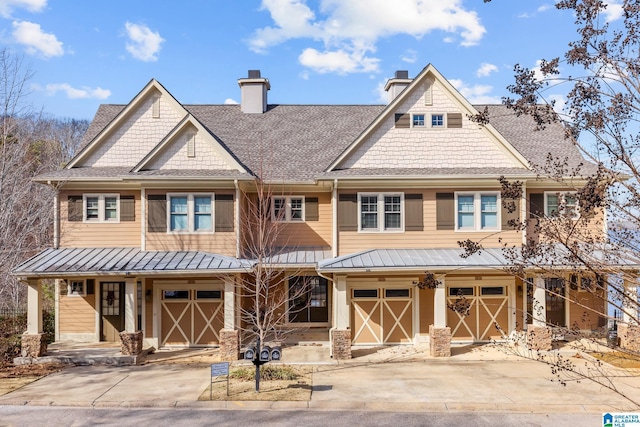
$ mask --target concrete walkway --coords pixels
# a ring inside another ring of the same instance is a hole
[[[72,367],[48,376],[0,398],[0,405],[36,405],[114,407],[184,407],[222,409],[280,409],[410,411],[432,412],[467,411],[534,413],[595,413],[640,410],[620,395],[590,381],[570,382],[564,386],[553,381],[550,367],[540,362],[525,360],[493,350],[472,347],[454,350],[454,356],[446,359],[429,358],[422,348],[398,347],[362,350],[352,361],[338,363],[328,358],[326,348],[285,348],[285,362],[314,364],[312,400],[301,402],[235,402],[197,401],[198,397],[209,385],[211,368],[194,354],[196,363],[170,363],[161,360],[161,351],[156,354],[156,360],[146,365],[121,367],[91,366]],[[616,387],[631,397],[640,396],[640,373],[635,376],[615,379]],[[584,364],[584,359],[577,358],[574,363]]]

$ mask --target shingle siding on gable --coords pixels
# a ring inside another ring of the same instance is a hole
[[[228,170],[232,168],[218,155],[209,142],[200,135],[195,134],[195,155],[192,157],[188,156],[188,144],[191,137],[196,129],[186,131],[181,133],[176,140],[170,141],[168,145],[160,155],[144,169],[171,169],[176,170],[193,169],[200,170],[204,169],[221,170]]]
[[[143,101],[137,110],[132,112],[130,116],[92,153],[79,166],[109,167],[120,166],[134,166],[160,142],[178,123],[182,117],[175,111],[169,102],[160,102],[160,118],[153,118],[152,114],[154,95],[152,94]]]
[[[447,167],[458,168],[481,167],[520,167],[517,163],[501,149],[495,141],[489,138],[481,128],[464,117],[460,128],[430,129],[428,125],[423,129],[397,129],[393,113],[354,153],[340,165],[340,169],[353,168],[373,168],[377,167],[394,168],[412,168]],[[434,82],[432,92],[433,106],[425,106],[424,96],[427,85],[417,86],[407,99],[397,107],[396,111],[425,114],[425,121],[430,124],[430,114],[460,113],[459,105],[438,84]],[[469,153],[473,153],[472,158]]]

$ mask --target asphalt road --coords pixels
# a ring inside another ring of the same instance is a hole
[[[177,408],[171,409],[141,408],[129,409],[109,408],[32,407],[28,406],[0,406],[0,426],[47,426],[147,426],[169,426],[173,427],[190,426],[257,426],[261,427],[276,426],[329,426],[333,427],[348,426],[454,426],[458,427],[533,426],[595,426],[602,425],[601,415],[594,414],[508,414],[473,412],[443,413],[366,412],[348,411],[247,411],[188,409]]]

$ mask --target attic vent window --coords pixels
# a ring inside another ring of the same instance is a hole
[[[195,157],[195,134],[190,136],[189,137],[187,144],[187,157],[191,158]]]
[[[433,104],[432,87],[433,86],[432,82],[427,82],[424,95],[424,104],[425,106],[429,106]]]
[[[155,118],[159,118],[160,116],[160,97],[156,97],[153,99],[152,110],[152,117]]]

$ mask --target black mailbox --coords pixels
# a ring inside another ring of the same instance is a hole
[[[245,349],[244,355],[244,359],[253,361],[255,359],[256,353],[256,348],[254,347],[249,347]]]
[[[263,362],[267,362],[270,360],[271,356],[271,347],[269,346],[263,346],[259,354],[259,361]]]
[[[271,360],[274,361],[280,361],[282,357],[282,351],[280,346],[276,346],[271,348]]]

